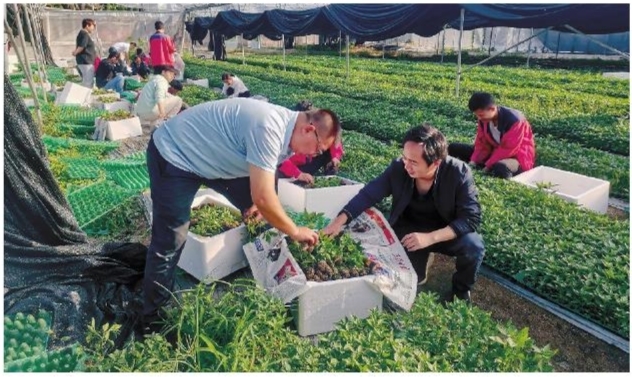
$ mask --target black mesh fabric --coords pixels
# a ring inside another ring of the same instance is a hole
[[[5,314],[23,313],[36,313],[39,308],[52,312],[55,336],[51,338],[51,346],[60,346],[83,340],[87,326],[94,317],[98,325],[115,321],[124,325],[117,343],[121,343],[135,330],[142,297],[138,288],[142,279],[145,261],[146,246],[134,243],[114,243],[100,244],[89,242],[85,233],[81,231],[65,197],[56,182],[50,169],[38,127],[6,74],[4,80],[5,97],[4,102],[4,185],[5,191],[4,206],[4,302]]]

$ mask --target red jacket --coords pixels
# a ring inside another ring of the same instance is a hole
[[[176,50],[173,42],[170,36],[163,33],[155,32],[149,39],[149,47],[150,51],[151,63],[154,67],[156,66],[169,65],[173,66],[174,64],[173,54]]]
[[[474,146],[474,151],[471,157],[471,161],[477,164],[485,164],[486,168],[490,169],[492,165],[503,159],[512,158],[517,159],[523,172],[534,168],[536,154],[533,134],[531,126],[522,113],[514,109],[498,106],[498,122],[497,126],[501,134],[499,144],[495,141],[489,128],[489,122],[478,121],[477,130]]]
[[[300,154],[295,154],[288,158],[279,166],[279,170],[285,175],[293,178],[297,178],[302,172],[298,167],[307,163],[311,160],[311,156]],[[336,158],[336,159],[340,160],[344,152],[342,144],[334,143],[329,150],[331,154],[332,159]]]

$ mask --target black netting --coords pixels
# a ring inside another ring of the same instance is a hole
[[[66,199],[57,184],[49,168],[45,151],[37,125],[13,86],[5,74],[4,150],[5,170],[4,174],[5,184],[4,211],[5,223],[4,260],[5,314],[13,314],[18,312],[35,313],[41,308],[51,312],[53,316],[53,329],[56,335],[52,340],[52,346],[63,345],[83,340],[86,327],[94,317],[97,324],[114,321],[125,324],[118,343],[130,335],[136,326],[141,304],[139,287],[143,275],[146,247],[141,244],[129,243],[117,243],[99,244],[88,242],[86,235],[80,230]],[[69,339],[61,341],[67,335]]]

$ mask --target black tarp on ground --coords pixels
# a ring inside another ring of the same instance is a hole
[[[87,326],[94,317],[97,324],[115,321],[124,325],[118,344],[135,330],[141,302],[140,292],[136,287],[142,279],[145,261],[146,247],[140,244],[124,243],[94,244],[88,243],[86,235],[80,230],[67,202],[49,169],[45,150],[36,124],[6,74],[4,80],[4,164],[4,219],[4,305],[5,315],[20,312],[36,314],[39,308],[49,311],[53,317],[53,329],[55,333],[51,345],[60,346],[83,340]],[[60,339],[67,336],[67,340]]]
[[[457,4],[332,4],[322,7],[299,11],[271,10],[256,14],[232,10],[219,12],[209,28],[230,38],[243,33],[245,39],[252,39],[259,35],[264,35],[270,39],[279,40],[282,34],[289,36],[299,36],[313,34],[333,34],[340,31],[357,39],[378,41],[412,33],[427,37],[435,35],[447,24],[454,28],[459,28],[460,10],[465,9],[465,29],[469,30],[481,27],[501,26],[523,28],[538,28],[555,27],[560,30],[563,24],[569,24],[587,34],[605,34],[629,31],[629,4]]]

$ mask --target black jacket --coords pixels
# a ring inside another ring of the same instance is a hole
[[[454,231],[458,237],[464,234],[477,231],[481,220],[481,209],[478,200],[478,193],[469,166],[463,162],[448,156],[439,166],[432,192],[436,207],[440,215],[444,220]],[[367,184],[342,210],[353,219],[386,197],[392,195],[393,199],[389,222],[391,226],[395,224],[410,202],[415,188],[414,181],[404,169],[404,163],[399,159],[395,159],[382,174]]]

